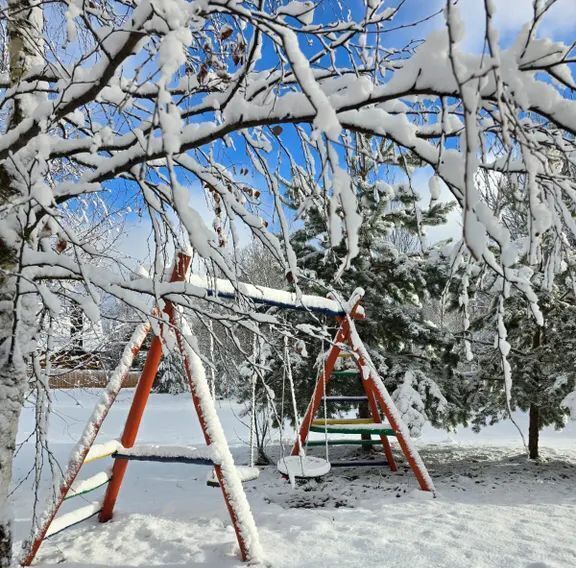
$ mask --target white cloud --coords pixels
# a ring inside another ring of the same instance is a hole
[[[517,32],[524,24],[532,19],[533,15],[533,0],[500,0],[495,3],[496,7],[496,26],[504,33]],[[576,2],[573,0],[557,0],[548,11],[542,19],[540,30],[541,34],[551,37],[557,37],[567,31],[575,31],[576,25],[575,21],[576,17]]]
[[[524,25],[533,19],[533,0],[494,0],[495,11],[494,18],[494,25],[499,34],[501,44],[506,47],[513,41]],[[573,41],[576,27],[576,0],[557,0],[546,13],[539,24],[538,33],[539,37],[547,37],[558,40]],[[479,52],[483,49],[485,29],[485,11],[484,0],[461,0],[457,3],[466,31],[463,47],[470,51]],[[447,0],[437,0],[433,5],[427,4],[427,8],[431,10],[444,8]],[[435,29],[445,25],[444,16],[433,20]]]

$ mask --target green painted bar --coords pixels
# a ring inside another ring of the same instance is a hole
[[[310,428],[311,432],[321,433],[350,434],[365,434],[378,435],[395,436],[395,431],[389,428],[376,429],[359,427],[357,428],[340,428],[337,426],[332,425],[326,426],[316,426],[312,425]]]
[[[377,440],[345,439],[328,439],[328,445],[381,445],[381,440]],[[312,441],[308,441],[306,445],[309,447],[322,447],[326,445],[326,441],[322,440],[316,440]]]
[[[110,480],[106,480],[106,481],[96,486],[81,492],[71,494],[67,494],[64,500],[67,500],[87,494],[100,488],[108,484]]]
[[[333,371],[332,374],[333,377],[336,377],[351,378],[359,376],[359,372],[356,368],[356,370],[349,370]]]

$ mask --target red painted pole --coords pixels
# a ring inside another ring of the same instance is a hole
[[[374,394],[372,391],[370,382],[362,377],[362,382],[365,393],[367,397],[372,417],[375,423],[380,423],[382,422]],[[393,472],[397,471],[397,465],[394,458],[389,440],[386,435],[380,435],[380,438],[387,461],[391,471]],[[359,370],[361,371],[360,365],[358,363]]]
[[[403,453],[417,480],[420,487],[423,491],[433,491],[434,489],[429,484],[424,474],[421,470],[419,465],[414,458],[401,432],[401,429],[393,414],[389,409],[383,397],[374,383],[372,377],[368,379],[369,383],[369,387],[373,393],[375,398],[385,415],[392,428],[396,432],[396,436]]]
[[[162,356],[162,339],[156,335],[152,340],[141,376],[139,380],[125,425],[121,440],[122,445],[127,449],[134,445],[142,418],[158,369]],[[106,522],[112,518],[114,508],[128,464],[128,460],[116,459],[113,466],[111,479],[108,485],[99,517],[99,522]],[[176,261],[171,278],[171,282],[184,280],[191,258],[183,253],[178,253]],[[173,305],[167,301],[164,310],[170,319],[173,312]]]
[[[430,485],[424,473],[412,454],[402,434],[400,425],[396,420],[394,415],[390,410],[377,386],[375,385],[374,378],[370,375],[365,381],[366,390],[370,391],[372,396],[368,396],[370,401],[371,397],[383,411],[391,427],[395,432],[398,441],[402,451],[418,482],[421,489],[425,491],[433,491],[434,489]],[[361,367],[365,367],[365,362],[362,356],[354,346],[354,341],[351,342],[352,347],[358,355],[357,364]],[[376,413],[379,417],[378,409],[376,408]]]
[[[156,335],[152,340],[143,371],[138,383],[134,397],[127,419],[124,431],[121,438],[121,442],[124,447],[128,448],[134,445],[143,413],[158,369],[162,354],[162,346],[161,341]],[[113,511],[128,464],[128,460],[115,459],[112,470],[112,476],[105,495],[102,508],[99,515],[99,522],[106,522],[112,518]]]

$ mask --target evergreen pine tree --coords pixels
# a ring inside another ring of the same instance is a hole
[[[538,325],[522,293],[512,287],[501,300],[502,283],[500,278],[486,278],[482,273],[473,285],[475,298],[469,336],[475,351],[469,375],[469,405],[475,430],[510,417],[502,367],[502,354],[497,344],[499,302],[504,301],[503,320],[507,341],[511,347],[506,359],[510,367],[512,384],[509,390],[510,410],[520,410],[528,413],[528,442],[529,456],[533,459],[539,458],[539,431],[546,426],[563,427],[570,411],[562,403],[576,387],[575,355],[576,351],[576,308],[575,285],[576,258],[569,254],[563,271],[551,282],[544,267],[531,267],[525,245],[528,228],[528,209],[523,210],[516,202],[512,207],[520,180],[511,176],[485,179],[485,192],[491,195],[493,207],[505,221],[519,252],[517,265],[524,265],[538,296],[538,304],[544,318],[544,326]],[[559,241],[549,236],[544,243],[545,247],[557,246]],[[573,248],[576,243],[567,243]]]
[[[450,412],[450,381],[456,362],[451,335],[427,319],[424,304],[441,295],[448,276],[447,264],[439,261],[438,250],[425,248],[423,234],[426,226],[442,223],[453,205],[439,202],[435,190],[429,207],[422,211],[412,184],[410,156],[400,154],[390,145],[358,134],[347,152],[353,187],[363,220],[359,235],[359,252],[338,282],[334,282],[345,252],[343,247],[330,245],[330,230],[320,210],[321,204],[308,204],[302,226],[293,233],[291,243],[302,268],[300,284],[304,292],[323,295],[333,288],[346,300],[358,286],[366,290],[363,303],[367,316],[366,320],[358,322],[358,330],[382,376],[413,432],[417,434],[425,421],[430,420],[435,424],[443,424],[456,414]],[[296,339],[291,340],[292,368],[300,413],[304,410],[312,392],[322,353],[329,346],[302,336],[306,344],[307,357],[303,356]],[[309,193],[305,187],[314,181],[300,168],[294,171],[290,180],[283,180],[294,210],[302,209]],[[282,349],[271,349],[266,380],[276,388],[282,385],[284,370]],[[339,394],[361,394],[361,384],[350,384],[350,379],[333,378],[330,391]],[[296,312],[287,315],[292,325],[310,323],[310,315]],[[322,321],[331,337],[335,330],[333,318]],[[397,183],[385,183],[380,179],[386,175],[389,179],[395,175],[402,179]],[[350,410],[346,405],[332,405],[333,410]],[[361,417],[368,409],[361,408]]]
[[[576,351],[576,303],[561,283],[548,292],[542,291],[539,295],[539,303],[545,319],[544,327],[538,326],[524,301],[517,296],[508,300],[504,322],[507,330],[507,340],[511,346],[507,359],[511,367],[512,382],[510,405],[512,410],[521,410],[528,413],[528,446],[530,458],[535,459],[539,458],[539,431],[546,426],[553,426],[558,429],[564,427],[568,414],[568,409],[562,406],[562,402],[569,393],[576,389],[575,355]],[[477,393],[474,421],[476,429],[508,418],[505,390],[503,384],[500,353],[493,346],[480,344],[475,355],[477,359],[476,369]],[[495,328],[494,311],[490,311],[487,316],[476,321],[475,327],[485,326]]]

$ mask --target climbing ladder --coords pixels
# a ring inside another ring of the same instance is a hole
[[[151,328],[149,322],[139,325],[124,351],[120,363],[113,373],[72,455],[56,496],[32,536],[20,562],[21,566],[29,566],[33,561],[44,539],[98,514],[100,522],[105,522],[112,518],[114,507],[129,461],[150,461],[173,462],[212,466],[233,524],[243,561],[258,561],[262,556],[256,527],[220,423],[216,411],[202,367],[196,354],[190,347],[183,334],[188,335],[190,331],[186,322],[170,302],[165,302],[164,313],[172,329],[168,331],[163,323],[159,334],[153,337],[134,396],[121,439],[94,445],[99,430],[118,394],[134,360]],[[163,331],[174,334],[182,357],[194,404],[207,446],[200,449],[184,446],[135,445],[138,429],[155,379],[162,355]],[[62,505],[68,499],[84,495],[106,485],[107,489],[103,502],[96,501],[69,513],[56,517]],[[115,460],[111,472],[104,471],[78,482],[77,477],[84,464],[110,456]],[[190,256],[179,252],[171,277],[170,282],[184,281],[190,262]],[[155,310],[154,316],[160,316],[159,310]]]
[[[397,467],[388,437],[395,437],[404,456],[415,476],[421,489],[427,491],[435,491],[433,482],[410,437],[409,432],[383,382],[376,370],[356,330],[354,320],[365,318],[364,311],[360,305],[364,292],[359,288],[352,296],[347,313],[337,316],[339,327],[332,344],[324,359],[324,364],[319,374],[312,397],[300,426],[299,433],[291,452],[292,456],[303,455],[303,448],[307,446],[342,445],[354,444],[365,445],[382,445],[386,461],[367,460],[331,462],[332,467],[388,465],[391,471],[397,471]],[[351,403],[364,402],[368,402],[371,418],[341,419],[315,418],[322,401],[326,404],[334,402]],[[329,396],[326,391],[332,377],[340,377],[346,379],[360,378],[364,392],[364,396]],[[355,369],[336,369],[337,361],[348,358],[355,363]],[[354,435],[365,435],[366,439],[330,438],[327,434]],[[307,440],[310,432],[325,433],[326,440]],[[386,421],[382,421],[382,414]]]

